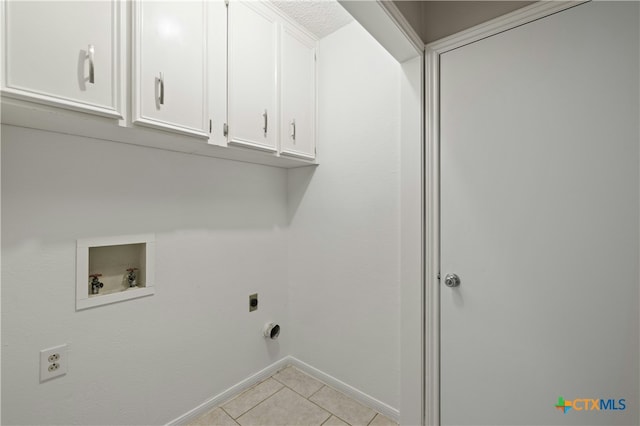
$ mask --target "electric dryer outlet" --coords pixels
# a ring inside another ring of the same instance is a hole
[[[254,311],[258,309],[258,295],[256,292],[255,294],[251,294],[249,297],[249,310],[250,312]]]

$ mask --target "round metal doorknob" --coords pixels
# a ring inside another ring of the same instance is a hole
[[[444,281],[445,285],[452,288],[454,287],[458,287],[460,284],[460,278],[455,274],[447,274]]]

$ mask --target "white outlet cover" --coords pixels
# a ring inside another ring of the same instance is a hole
[[[68,369],[68,346],[65,344],[62,345],[42,350],[40,352],[40,383],[66,374]],[[52,362],[49,361],[49,357],[58,355],[58,359]],[[59,367],[50,371],[49,369],[55,362]]]

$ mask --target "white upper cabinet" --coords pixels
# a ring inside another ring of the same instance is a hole
[[[94,0],[54,1],[0,0],[0,92],[2,96],[2,123],[243,161],[286,167],[314,164],[316,156],[316,61],[317,39],[269,1],[211,0]],[[102,116],[92,118],[78,112]]]
[[[315,158],[315,109],[316,88],[315,65],[316,41],[288,27],[283,27],[281,39],[281,125],[280,154],[308,159]]]
[[[229,60],[228,68],[229,78],[229,144],[245,146],[271,152],[277,152],[277,133],[278,129],[277,98],[277,35],[278,27],[276,15],[268,8],[259,3],[231,1],[229,5],[229,44],[228,48]]]
[[[2,90],[3,96],[115,118],[121,118],[119,84],[120,48],[120,1],[69,2],[49,1],[38,2],[10,0],[1,2],[4,44]]]
[[[208,70],[209,76],[208,80],[209,88],[209,143],[214,145],[227,146],[227,134],[226,130],[227,118],[227,8],[224,0],[209,0],[208,7]]]
[[[175,1],[167,2],[139,0],[134,3],[133,28],[133,123],[206,138],[210,135],[207,113],[207,5],[207,1]]]

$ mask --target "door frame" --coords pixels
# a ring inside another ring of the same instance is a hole
[[[587,1],[541,1],[432,43],[425,45],[425,112],[424,187],[425,216],[424,229],[425,253],[424,266],[425,275],[424,331],[425,376],[424,395],[424,425],[440,425],[440,259],[440,95],[440,55],[458,48],[579,5]]]

